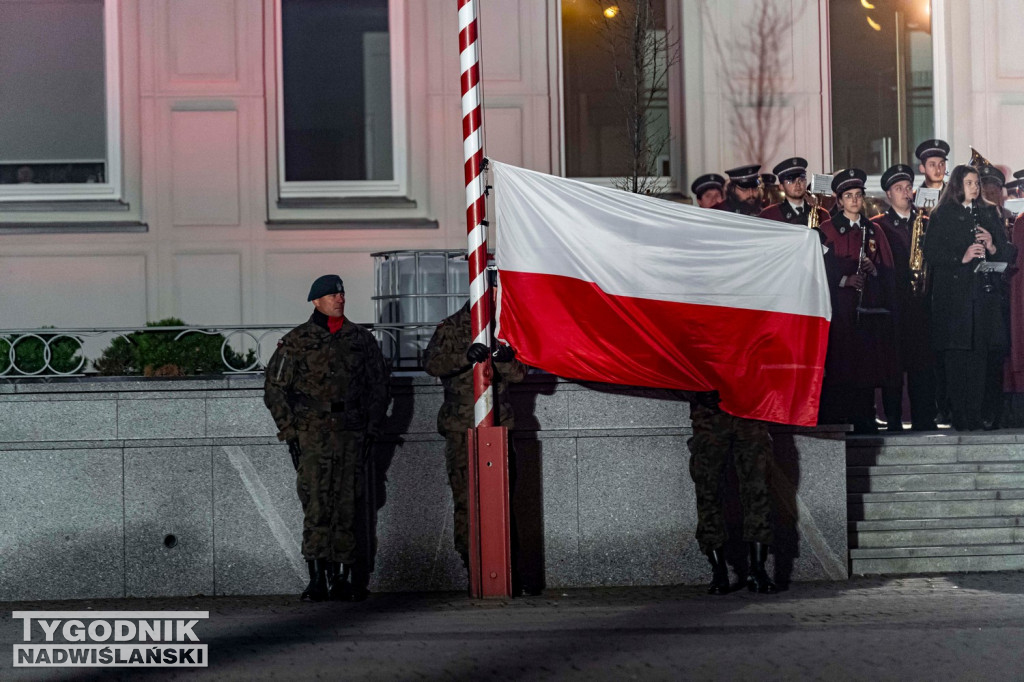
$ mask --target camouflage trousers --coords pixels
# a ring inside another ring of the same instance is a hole
[[[364,436],[361,432],[318,430],[298,432],[301,451],[297,473],[297,490],[304,514],[302,541],[302,554],[305,559],[323,559],[346,564],[353,564],[357,557],[356,525],[357,521],[357,504],[361,504],[363,471],[362,454]]]
[[[774,538],[770,515],[770,502],[766,475],[768,460],[772,455],[772,446],[766,423],[741,418],[691,403],[693,435],[687,442],[691,455],[689,468],[695,487],[698,519],[696,537],[702,551],[706,553],[723,545],[728,537],[723,508],[723,496],[725,465],[731,452],[735,464],[743,513],[743,541],[772,544]]]
[[[468,445],[465,430],[445,430],[445,462],[454,504],[453,524],[455,549],[462,558],[464,564],[468,567],[469,545],[469,526],[468,519],[469,507],[468,494],[469,490],[468,471]]]

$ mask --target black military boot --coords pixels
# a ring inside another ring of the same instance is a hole
[[[358,560],[355,564],[346,564],[344,570],[346,574],[351,573],[351,593],[350,600],[355,602],[364,601],[369,595],[368,585],[369,579],[369,574]]]
[[[328,597],[327,574],[327,560],[307,560],[307,564],[310,580],[306,588],[300,596],[300,600],[317,602],[326,600]]]
[[[777,587],[768,575],[765,569],[765,564],[768,557],[769,546],[758,542],[750,542],[749,547],[749,570],[747,580],[748,591],[769,594],[777,592]]]
[[[709,550],[706,554],[713,569],[712,579],[707,590],[709,594],[722,595],[727,594],[730,590],[730,585],[728,569],[722,548]]]
[[[332,601],[350,601],[352,594],[351,586],[348,579],[348,570],[347,566],[342,572],[342,564],[338,562],[329,562],[328,578],[329,586],[328,598]]]

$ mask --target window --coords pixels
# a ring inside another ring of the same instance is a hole
[[[403,86],[400,65],[403,47],[397,12],[388,0],[279,0],[280,49],[278,55],[278,172],[281,198],[322,198],[354,196],[400,196],[405,194],[405,145],[403,139]]]
[[[897,162],[908,162],[917,168],[914,151],[919,141],[936,136],[934,111],[931,9],[929,0],[874,0],[870,3],[829,0],[833,128],[833,164],[835,168],[858,167],[871,174],[878,174]]]
[[[663,188],[670,176],[678,175],[672,161],[681,157],[673,148],[668,71],[678,57],[676,33],[669,29],[665,0],[628,0],[600,2],[596,0],[561,0],[564,172],[567,177],[604,178],[624,178],[634,174],[634,168],[647,177],[667,178],[658,184]],[[634,69],[633,54],[643,55],[642,68]],[[633,28],[638,25],[648,27],[637,36]]]
[[[117,0],[0,0],[0,201],[120,199],[121,186],[117,25]]]

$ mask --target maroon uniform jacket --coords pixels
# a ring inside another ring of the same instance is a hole
[[[895,302],[894,317],[902,370],[915,371],[927,369],[934,366],[935,358],[931,345],[930,328],[930,297],[924,293],[917,295],[913,293],[910,264],[911,237],[913,224],[919,210],[913,206],[909,219],[903,219],[891,208],[871,219],[885,235],[892,253]],[[927,217],[924,217],[924,229],[927,230]]]
[[[811,206],[808,202],[804,204],[804,210],[798,214],[787,200],[783,202],[769,206],[760,213],[759,217],[786,223],[806,226],[808,223]],[[819,226],[830,219],[828,212],[819,207],[813,207],[818,214],[818,220]]]
[[[866,275],[863,298],[854,287],[840,287],[838,281],[830,281],[832,311],[825,377],[830,384],[860,387],[878,387],[892,384],[899,375],[893,314],[872,313],[858,315],[858,303],[865,308],[893,310],[896,306],[893,275],[893,257],[888,241],[880,228],[861,215],[857,228],[853,228],[844,214],[840,213],[820,226],[827,246],[833,250],[839,277],[854,275],[858,269],[863,230],[867,229],[865,254],[877,268],[877,275]]]
[[[1009,278],[1010,320],[1010,351],[1006,364],[1004,391],[1015,393],[1024,393],[1024,307],[1024,276],[1021,272],[1024,267],[1024,212],[1016,218],[1009,236],[1010,241],[1019,249],[1013,264],[1015,272]]]

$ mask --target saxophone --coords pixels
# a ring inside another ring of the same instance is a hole
[[[809,193],[806,195],[805,202],[809,208],[807,227],[810,229],[818,229],[820,226],[820,221],[818,211],[818,203],[816,195]]]
[[[915,296],[922,296],[927,292],[928,284],[928,268],[923,255],[923,244],[925,231],[924,226],[924,218],[926,209],[930,208],[930,202],[925,202],[924,206],[919,209],[912,225],[910,240],[910,248],[909,265],[912,291]]]

